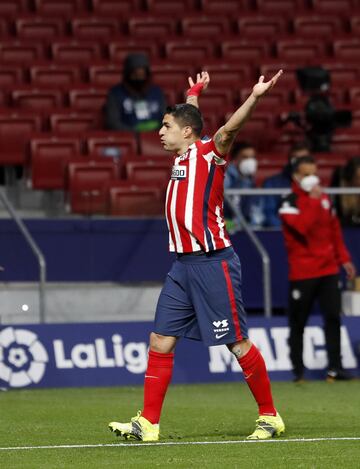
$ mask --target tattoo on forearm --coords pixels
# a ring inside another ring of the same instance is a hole
[[[222,145],[223,141],[222,143],[222,134],[219,132],[217,132],[215,136],[214,141],[216,145]]]

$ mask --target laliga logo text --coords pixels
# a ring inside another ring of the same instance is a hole
[[[15,329],[11,327],[7,327],[0,332],[0,379],[8,383],[10,387],[24,387],[34,383],[39,383],[43,377],[48,359],[48,354],[35,333],[24,329]]]

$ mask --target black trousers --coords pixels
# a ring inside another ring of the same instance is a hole
[[[336,369],[341,368],[340,337],[340,330],[341,296],[339,275],[331,275],[320,277],[290,282],[289,295],[289,320],[290,334],[289,339],[290,353],[290,357],[295,375],[301,375],[304,369],[303,360],[303,332],[315,300],[318,300],[321,311],[324,317],[324,328],[329,365],[329,369]]]

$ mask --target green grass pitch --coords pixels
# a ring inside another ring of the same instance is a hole
[[[288,427],[284,437],[272,442],[253,442],[230,444],[185,444],[189,442],[202,442],[242,440],[253,430],[257,414],[254,402],[246,385],[242,383],[179,385],[170,387],[165,403],[161,424],[162,442],[185,443],[181,445],[164,446],[146,445],[118,446],[123,442],[108,431],[107,424],[113,420],[126,420],[133,416],[142,404],[142,387],[104,388],[89,388],[9,391],[0,393],[0,448],[11,447],[114,444],[115,446],[18,450],[0,450],[0,469],[21,468],[47,469],[60,468],[143,468],[251,468],[315,468],[360,468],[360,440],[328,440],[313,442],[280,442],[286,439],[360,437],[360,380],[347,383],[310,382],[300,385],[289,383],[274,383],[273,388],[276,404]]]

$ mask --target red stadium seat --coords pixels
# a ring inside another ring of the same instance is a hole
[[[327,37],[331,38],[337,35],[342,33],[344,29],[344,25],[342,19],[338,17],[321,15],[317,16],[307,16],[297,16],[293,21],[293,26],[295,34],[299,37],[307,37],[311,38],[316,37]]]
[[[72,35],[78,40],[85,40],[108,39],[120,33],[120,27],[118,19],[116,17],[102,18],[98,18],[92,15],[91,16],[79,17],[71,19],[70,23]]]
[[[164,211],[164,203],[162,199],[162,192],[157,186],[150,184],[145,184],[144,181],[122,181],[115,184],[113,183],[109,186],[110,202],[110,214],[114,216],[150,216],[163,215]]]
[[[48,63],[40,63],[36,65],[32,65],[29,69],[30,81],[33,86],[56,87],[70,86],[81,81],[81,70],[75,65],[56,65]]]
[[[0,5],[0,17],[15,17],[20,14],[25,13],[29,10],[29,5],[27,0],[1,0]]]
[[[222,109],[227,109],[232,106],[235,108],[233,90],[226,88],[212,88],[210,87],[201,97],[200,105],[203,112],[211,112],[216,113]]]
[[[101,56],[101,47],[98,43],[94,42],[81,42],[74,40],[63,40],[61,41],[57,41],[51,44],[51,56],[55,62],[64,63],[86,63],[84,64],[90,63],[95,60],[98,60]]]
[[[344,15],[344,13],[351,13],[351,10],[357,6],[357,0],[311,0],[311,4],[316,13],[335,14]]]
[[[16,66],[8,65],[10,66],[1,65],[0,70],[0,89],[11,86],[21,84],[24,82],[24,74],[23,70],[20,66]]]
[[[73,134],[77,135],[82,132],[84,132],[98,128],[98,117],[89,113],[84,113],[75,112],[71,110],[66,111],[62,110],[61,112],[57,113],[52,113],[49,118],[50,127],[51,131],[58,133],[65,134]]]
[[[331,148],[335,152],[340,153],[344,153],[352,155],[360,154],[360,135],[357,133],[351,134],[347,134],[343,133],[334,136]]]
[[[106,87],[108,88],[118,83],[122,80],[122,65],[118,64],[114,65],[108,63],[102,63],[89,65],[88,72],[89,81],[92,85],[102,87]],[[153,72],[153,66],[152,69]]]
[[[349,94],[349,97],[352,108],[353,107],[360,109],[360,87],[353,87],[348,90]]]
[[[167,61],[161,63],[157,62],[153,63],[151,68],[152,72],[152,78],[154,83],[162,87],[172,87],[177,90],[186,89],[188,85],[187,77],[193,75],[194,71],[191,64],[187,65],[179,64],[172,64]]]
[[[215,113],[205,113],[207,114],[203,114],[204,127],[203,128],[202,135],[206,135],[210,137],[212,137],[215,133],[225,122],[223,116],[219,116]]]
[[[176,15],[196,9],[195,0],[170,0],[172,1],[164,0],[145,0],[147,10],[151,12],[152,14],[157,13],[161,14],[162,13],[170,16],[172,15]]]
[[[165,102],[166,100],[167,105],[173,105],[179,102],[179,101],[183,101],[182,93],[180,98],[179,96],[180,96],[177,90],[166,88],[167,89],[163,89],[165,97]]]
[[[245,61],[250,62],[255,61],[262,60],[270,54],[269,46],[265,41],[261,40],[261,41],[237,39],[238,40],[225,40],[221,44],[221,54],[224,59],[234,61]]]
[[[257,107],[258,110],[272,109],[273,110],[279,110],[291,102],[292,93],[287,88],[283,87],[274,87],[270,92],[263,96]],[[244,102],[252,92],[252,87],[247,89],[242,89],[240,92],[240,98],[241,102]]]
[[[249,141],[254,143],[259,151],[269,151],[270,143],[273,137],[275,116],[272,111],[260,111],[256,110],[251,117],[244,127],[241,132],[241,139]],[[225,120],[228,120],[235,110],[236,109],[232,109],[227,112],[225,116]]]
[[[356,38],[352,39],[335,40],[333,43],[333,49],[336,59],[341,60],[354,62],[358,62],[360,59],[360,39]]]
[[[317,174],[320,179],[321,183],[322,186],[326,187],[330,186],[330,185],[334,170],[334,166],[322,166],[318,165],[317,168]]]
[[[320,41],[312,40],[314,41],[307,41],[299,39],[290,39],[288,40],[281,40],[277,41],[276,46],[277,56],[281,58],[281,60],[293,60],[299,63],[299,62],[314,59],[321,60],[322,57],[326,56],[327,51],[324,43]]]
[[[10,29],[8,22],[5,18],[0,17],[0,37],[2,40],[7,39],[9,35]]]
[[[208,71],[211,77],[210,89],[218,87],[223,88],[229,88],[233,90],[237,89],[252,81],[253,79],[251,72],[252,70],[249,64],[235,63],[228,64],[226,63],[220,63],[217,61],[205,60],[201,68]]]
[[[15,63],[22,64],[32,62],[43,59],[45,56],[44,48],[42,44],[38,43],[14,41],[4,41],[0,43],[0,63]]]
[[[354,83],[358,81],[360,77],[360,71],[357,62],[350,63],[347,61],[331,60],[332,59],[321,62],[321,66],[330,72],[331,76],[331,81],[333,88],[338,86],[343,88],[347,87],[347,83]]]
[[[6,107],[10,105],[10,100],[9,93],[8,89],[0,89],[0,108],[2,107]]]
[[[53,16],[63,16],[70,17],[74,14],[80,12],[86,11],[87,4],[86,0],[34,0],[35,10],[37,14]]]
[[[201,0],[201,8],[206,14],[223,15],[236,15],[245,10],[251,8],[251,1],[247,0]]]
[[[176,20],[168,16],[164,17],[153,16],[149,16],[149,13],[141,16],[133,16],[129,18],[128,25],[130,35],[134,38],[140,37],[155,38],[162,37],[166,38],[168,36],[174,35],[176,32]]]
[[[66,168],[69,161],[80,156],[80,141],[76,138],[48,136],[50,137],[35,137],[31,138],[30,147],[31,168],[32,188],[45,190],[64,189],[65,185]]]
[[[159,135],[156,131],[154,132],[142,132],[140,135],[140,151],[141,155],[154,157],[155,156],[165,156],[169,157],[169,153],[164,150],[161,144]]]
[[[183,36],[187,38],[207,38],[220,37],[231,32],[229,22],[226,17],[222,16],[217,17],[215,16],[207,16],[202,14],[197,16],[184,17],[181,21],[181,28]]]
[[[257,157],[259,168],[274,167],[274,166],[282,168],[285,164],[287,164],[288,159],[288,155],[276,152],[270,152],[272,153],[262,151],[262,152],[257,154]]]
[[[46,109],[50,109],[60,107],[63,105],[63,96],[61,91],[52,89],[37,89],[32,87],[28,87],[18,88],[11,91],[11,99],[13,107],[26,108],[30,108],[35,110],[42,111]]]
[[[253,14],[251,15],[241,16],[237,21],[238,30],[240,35],[242,38],[249,37],[270,37],[272,38],[287,32],[287,23],[285,19],[279,16],[272,16],[268,15],[264,16],[257,14]]]
[[[214,53],[213,46],[209,41],[197,41],[195,42],[190,40],[182,39],[183,40],[169,41],[165,45],[165,52],[167,59],[175,62],[181,60],[187,63],[196,63],[200,61],[213,57]]]
[[[352,129],[359,131],[360,129],[360,109],[354,109],[352,112]]]
[[[15,28],[16,36],[22,40],[26,40],[27,39],[31,40],[44,39],[52,39],[65,33],[65,26],[64,21],[60,18],[43,18],[35,16],[16,17],[15,24]]]
[[[360,14],[353,16],[350,17],[349,22],[350,20],[350,25],[351,33],[356,37],[360,37]]]
[[[166,158],[159,158],[135,159],[126,161],[126,171],[127,179],[135,180],[139,182],[141,181],[145,181],[153,183],[159,187],[163,188],[167,183],[169,179],[171,170],[172,158],[168,157]]]
[[[86,85],[82,85],[84,86],[68,90],[68,95],[70,106],[74,109],[80,111],[84,110],[99,111],[101,110],[105,102],[108,90],[89,87]]]
[[[267,13],[275,15],[289,15],[293,16],[295,11],[300,9],[304,9],[304,0],[256,0],[256,6],[257,10],[263,14],[267,14]]]
[[[109,17],[115,17],[119,18],[128,16],[131,17],[134,12],[140,9],[140,0],[91,0],[92,9],[96,16],[103,15]]]
[[[289,62],[281,61],[274,59],[270,61],[263,61],[260,66],[258,76],[263,75],[265,76],[265,80],[269,79],[273,76],[281,69],[285,72],[283,74],[281,77],[281,85],[289,89],[294,89],[299,86],[297,80],[296,75],[296,71],[299,67],[299,64]]]
[[[30,134],[41,131],[42,127],[42,120],[40,116],[32,112],[11,112],[9,109],[0,111],[0,165],[25,164],[26,160],[26,145]]]
[[[85,135],[87,152],[93,157],[100,157],[104,156],[109,157],[125,157],[137,155],[137,142],[135,134],[132,132],[121,131],[123,132],[98,131]]]
[[[90,214],[97,213],[108,213],[108,207],[107,188],[111,182],[117,179],[117,168],[114,162],[108,161],[91,160],[93,161],[81,163],[78,162],[74,163],[70,162],[68,166],[68,177],[71,212],[76,213]]]
[[[120,62],[122,63],[125,57],[130,53],[141,52],[147,54],[150,58],[157,58],[159,54],[158,46],[152,41],[145,41],[129,40],[125,39],[127,40],[109,42],[108,47],[108,51],[109,57],[111,61]]]

